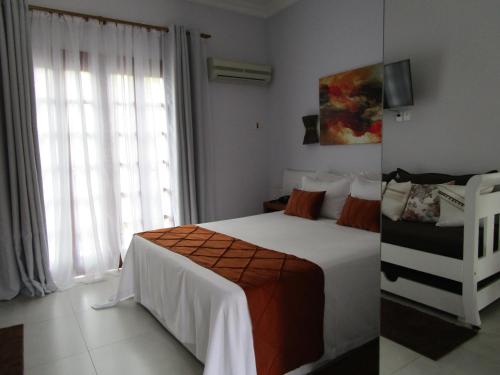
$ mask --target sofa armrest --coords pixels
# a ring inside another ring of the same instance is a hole
[[[466,185],[465,202],[464,241],[464,261],[468,255],[470,260],[477,259],[480,233],[479,228],[483,219],[484,228],[483,235],[484,237],[483,243],[486,251],[492,251],[493,243],[493,231],[495,223],[495,216],[500,213],[500,191],[496,191],[495,187],[500,185],[500,173],[479,175],[472,177]],[[485,250],[482,255],[486,255]]]
[[[493,253],[495,216],[500,214],[500,191],[493,191],[489,193],[481,193],[486,188],[500,185],[500,173],[477,175],[470,179],[466,186],[464,231],[463,272],[462,295],[465,320],[475,326],[480,326],[479,307],[477,296],[477,283],[498,271],[498,253]],[[478,251],[481,219],[485,227],[483,231],[483,248],[480,265]]]

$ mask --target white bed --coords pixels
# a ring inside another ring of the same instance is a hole
[[[250,320],[245,293],[239,286],[209,270],[194,263],[187,258],[165,249],[140,237],[135,236],[126,255],[118,293],[108,307],[121,300],[135,296],[136,301],[143,305],[181,342],[205,365],[204,375],[255,375],[256,371]],[[377,337],[379,332],[380,261],[379,256],[380,234],[336,225],[335,220],[325,219],[314,221],[285,215],[281,212],[265,214],[204,224],[200,226],[271,249],[295,255],[314,262],[322,268],[325,278],[324,338],[325,348],[324,356],[317,362],[305,365],[289,373],[295,375],[307,373],[336,357]]]

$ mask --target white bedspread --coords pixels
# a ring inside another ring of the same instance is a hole
[[[250,320],[245,293],[239,286],[209,270],[196,264],[185,257],[169,251],[140,237],[135,236],[126,255],[118,292],[113,301],[100,307],[108,307],[121,300],[135,296],[136,300],[143,305],[205,365],[204,375],[255,375],[256,371]],[[305,374],[318,367],[325,361],[332,359],[378,336],[379,314],[379,234],[336,225],[334,220],[323,219],[313,221],[285,215],[281,212],[266,214],[204,224],[200,226],[271,249],[291,254],[310,260],[322,268],[325,276],[325,301],[324,324],[325,353],[322,359],[312,364],[307,364],[289,373],[294,375]]]

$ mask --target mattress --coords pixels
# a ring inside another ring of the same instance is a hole
[[[382,217],[382,242],[439,255],[457,259],[463,259],[463,249],[464,227],[439,227],[432,223],[425,223],[401,221],[393,221],[384,216]],[[495,224],[494,249],[498,249],[499,230],[498,217]],[[481,257],[483,245],[483,228],[480,228],[479,239],[479,254]]]
[[[239,286],[180,255],[169,251],[143,238],[135,236],[126,255],[118,292],[109,306],[121,300],[135,296],[136,300],[147,308],[157,319],[205,365],[204,375],[236,374],[241,375],[252,375],[256,374],[250,318],[244,292]],[[324,354],[320,361],[305,365],[288,373],[292,375],[306,374],[324,363],[378,336],[380,283],[379,234],[337,225],[334,220],[324,219],[313,221],[285,215],[281,211],[267,214],[203,224],[199,226],[270,249],[279,251],[310,260],[322,268],[325,277]]]
[[[382,262],[381,269],[388,281],[393,282],[397,281],[401,276],[401,278],[413,281],[440,289],[459,295],[462,295],[462,283],[442,277],[401,266],[387,262]],[[494,282],[500,279],[500,271],[477,283],[477,289],[478,291],[488,286]]]
[[[382,223],[382,242],[451,258],[463,260],[463,252],[464,227],[439,227],[432,223],[424,223],[400,221],[395,222],[383,216]],[[396,281],[399,277],[444,290],[458,295],[462,295],[462,283],[442,277],[415,270],[388,262],[382,262],[381,269],[389,281]],[[478,283],[478,290],[482,289],[500,278],[500,272],[486,279],[482,280]],[[499,250],[499,232],[500,228],[498,215],[495,220],[494,233],[494,249]],[[483,241],[483,227],[479,228],[479,238],[478,255],[482,257]]]

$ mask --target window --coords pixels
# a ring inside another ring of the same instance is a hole
[[[159,50],[158,35],[146,32],[142,37],[153,38],[149,43],[141,43],[117,56],[111,48],[103,53],[101,48],[86,50],[68,50],[65,46],[44,45],[34,49],[35,85],[39,139],[49,244],[49,258],[56,284],[63,286],[76,276],[96,275],[118,265],[119,253],[126,250],[134,233],[146,230],[174,225],[172,153],[173,136],[169,124],[169,112]]]

